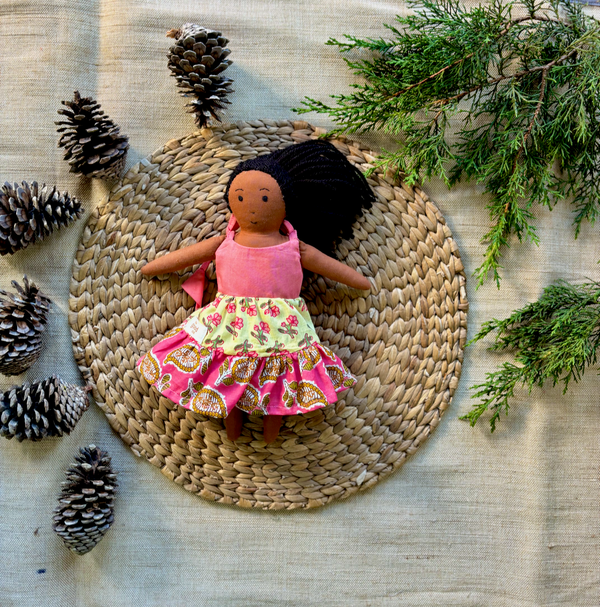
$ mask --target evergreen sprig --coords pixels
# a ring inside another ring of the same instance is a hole
[[[494,319],[485,323],[469,345],[482,339],[491,333],[496,332],[495,340],[490,350],[514,350],[516,364],[507,361],[494,372],[486,374],[486,382],[472,387],[476,391],[472,398],[481,399],[465,417],[473,427],[484,411],[493,411],[490,423],[492,433],[503,410],[508,415],[509,403],[517,386],[525,386],[531,391],[536,386],[540,387],[551,378],[553,386],[562,381],[566,393],[571,380],[578,382],[587,367],[596,363],[600,340],[600,283],[592,282],[574,285],[564,281],[559,281],[545,289],[539,300],[513,312],[509,317],[503,320]]]
[[[386,26],[392,34],[391,40],[348,37],[342,42],[331,38],[326,44],[337,46],[341,52],[368,51],[369,60],[344,60],[354,73],[367,79],[365,83],[353,85],[353,93],[333,96],[335,106],[308,97],[297,113],[316,111],[330,115],[339,126],[333,133],[381,130],[401,138],[399,150],[382,154],[377,166],[399,169],[408,184],[437,175],[450,187],[464,177],[484,184],[490,199],[488,207],[492,224],[482,241],[487,245],[482,265],[475,271],[480,286],[491,272],[498,286],[500,282],[501,256],[514,237],[538,242],[532,209],[535,202],[551,209],[558,200],[570,198],[575,210],[575,238],[583,220],[595,221],[600,211],[600,22],[583,13],[581,6],[569,1],[526,0],[519,2],[494,1],[468,10],[457,0],[408,0],[416,14],[397,18],[398,26]]]

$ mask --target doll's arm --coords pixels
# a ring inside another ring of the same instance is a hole
[[[157,275],[175,271],[200,263],[214,259],[216,251],[225,239],[225,236],[217,236],[169,253],[148,263],[141,268],[142,275]]]
[[[364,290],[370,290],[371,284],[368,279],[355,270],[335,259],[323,253],[314,247],[300,241],[300,250],[302,267],[309,270],[352,287]]]

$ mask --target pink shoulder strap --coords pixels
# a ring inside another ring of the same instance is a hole
[[[237,220],[233,214],[232,214],[228,223],[228,225],[226,231],[226,238],[229,239],[233,239],[235,234],[235,230],[237,229],[238,225]]]
[[[284,220],[283,224],[287,231],[288,236],[290,241],[298,240],[296,231],[292,226],[287,220]]]

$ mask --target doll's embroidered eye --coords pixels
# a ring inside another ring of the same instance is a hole
[[[269,201],[268,200],[268,198],[266,195],[262,197],[262,200],[265,202]]]
[[[240,195],[239,194],[238,199],[239,201],[243,201],[243,197]]]

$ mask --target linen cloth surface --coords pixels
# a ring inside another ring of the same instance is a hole
[[[468,387],[483,380],[506,357],[490,354],[482,344],[467,349],[459,389],[438,428],[401,469],[368,491],[318,510],[286,512],[249,511],[210,503],[181,489],[131,452],[109,426],[101,410],[93,404],[70,436],[36,443],[0,440],[0,604],[4,607],[36,605],[57,606],[321,605],[326,606],[598,606],[599,602],[600,450],[598,442],[600,379],[592,369],[563,396],[560,387],[518,392],[510,412],[491,436],[485,418],[473,429],[457,418],[472,408]],[[165,31],[191,21],[220,30],[229,38],[233,64],[226,74],[236,81],[224,121],[266,118],[291,120],[304,95],[325,100],[329,94],[345,92],[354,79],[336,49],[323,44],[330,37],[387,35],[383,25],[408,10],[403,2],[379,0],[255,0],[202,3],[189,0],[79,0],[5,0],[0,3],[0,164],[2,181],[43,181],[82,199],[87,214],[108,195],[109,184],[72,175],[58,148],[55,123],[61,100],[71,99],[74,90],[93,97],[130,138],[129,167],[169,140],[196,130],[167,68]],[[521,244],[506,252],[501,291],[491,281],[476,291],[474,278],[468,281],[470,338],[487,319],[503,316],[533,300],[554,280],[598,279],[598,227],[585,225],[575,241],[568,205],[560,204],[552,211],[536,210],[541,245]],[[0,377],[1,389],[59,373],[68,382],[83,383],[73,359],[67,315],[71,267],[86,217],[37,244],[0,261],[0,288],[26,274],[54,300],[42,358],[18,378]],[[109,451],[120,477],[114,524],[100,544],[83,558],[70,553],[50,528],[62,480],[79,447],[92,443]],[[434,180],[423,187],[441,210],[458,243],[468,276],[480,263],[484,247],[478,242],[489,226],[481,188],[467,182],[450,191]],[[361,138],[376,150],[394,145],[384,137]],[[306,115],[313,124],[329,128],[333,124],[321,115]]]

